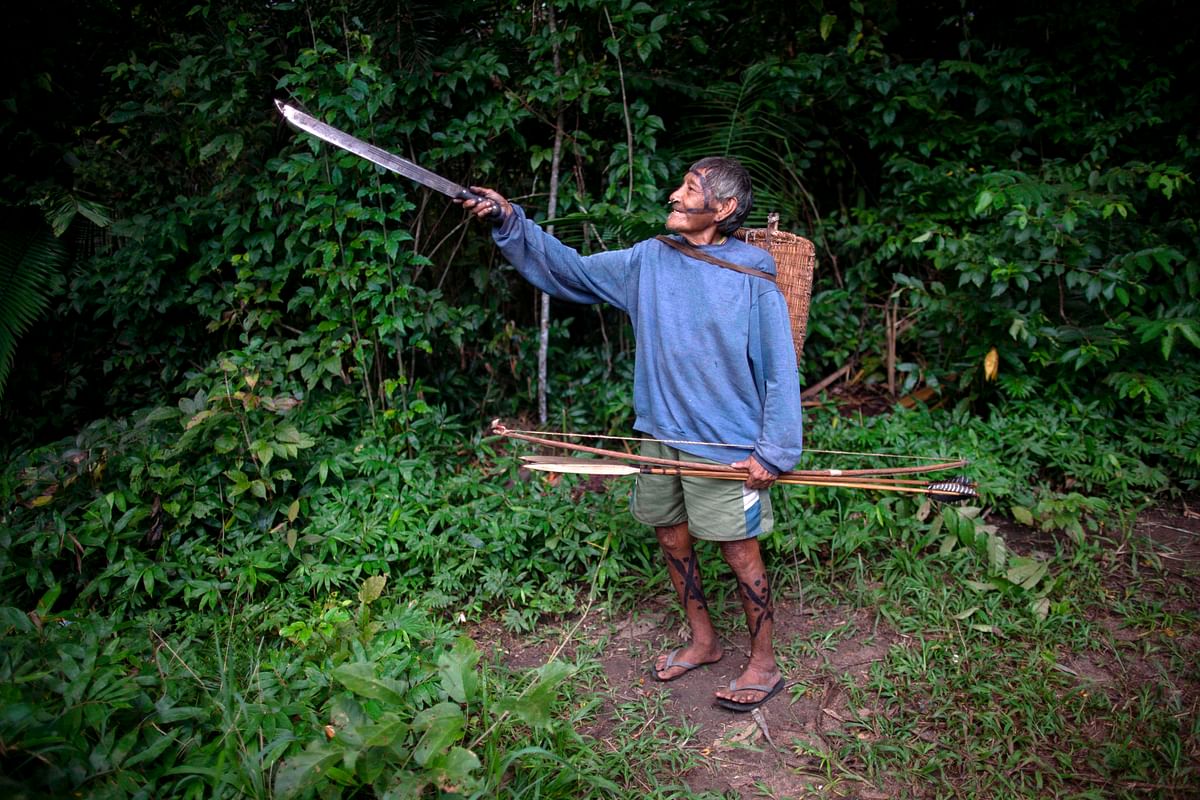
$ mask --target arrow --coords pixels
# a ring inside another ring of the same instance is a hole
[[[643,474],[709,478],[746,481],[749,471],[726,468],[722,465],[707,465],[698,463],[691,466],[670,466],[646,464],[630,464],[612,460],[541,456],[521,456],[527,468],[544,472],[613,476],[623,476]],[[801,475],[786,472],[779,475],[776,482],[781,484],[894,491],[928,495],[931,499],[943,502],[957,502],[977,498],[976,485],[963,476],[926,483],[911,480],[862,477],[842,477],[821,475]]]

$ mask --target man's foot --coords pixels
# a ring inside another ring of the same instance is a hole
[[[703,648],[692,645],[685,648],[680,648],[661,655],[656,660],[653,672],[655,678],[660,681],[669,681],[677,679],[693,669],[719,661],[723,655],[723,650],[717,645],[711,648]]]
[[[715,702],[722,707],[736,711],[749,711],[761,705],[783,690],[786,683],[777,667],[767,672],[748,667],[742,675],[735,679],[726,687],[719,688],[715,693]]]

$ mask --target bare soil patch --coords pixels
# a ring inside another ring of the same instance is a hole
[[[866,687],[872,664],[884,660],[893,645],[904,645],[908,637],[883,623],[872,610],[811,604],[794,597],[776,601],[777,650],[788,681],[788,689],[753,714],[736,714],[713,704],[713,690],[739,675],[748,658],[748,642],[737,605],[731,598],[714,610],[714,618],[725,637],[726,653],[722,660],[667,683],[657,681],[649,669],[657,655],[686,641],[687,631],[672,599],[663,594],[622,617],[609,619],[594,609],[562,651],[571,659],[580,644],[599,651],[604,709],[587,733],[603,743],[614,731],[614,716],[636,706],[659,709],[639,734],[648,735],[665,720],[690,732],[683,744],[701,763],[680,778],[693,792],[710,791],[746,798],[852,797],[867,800],[912,794],[912,787],[882,786],[831,773],[819,754],[837,750],[837,737],[871,735],[862,725],[848,723],[888,712],[885,708],[851,707],[847,686]],[[1102,608],[1093,609],[1091,618],[1110,634],[1081,652],[1061,653],[1056,666],[1085,690],[1105,692],[1115,700],[1132,697],[1151,680],[1180,698],[1194,720],[1200,703],[1200,667],[1171,658],[1151,642],[1169,636],[1183,652],[1200,653],[1200,630],[1194,622],[1200,583],[1200,505],[1186,500],[1142,514],[1128,537],[1106,556],[1104,593],[1161,612],[1138,619]],[[566,632],[579,622],[568,619],[536,639],[511,637],[493,623],[477,631],[479,639],[498,649],[501,661],[513,668],[538,667],[559,647]],[[1049,534],[1006,524],[1003,533],[1012,548],[1028,554],[1053,552],[1057,544]],[[1200,744],[1194,737],[1183,748],[1195,771],[1200,769]],[[1097,790],[1096,785],[1080,785],[1079,790]]]

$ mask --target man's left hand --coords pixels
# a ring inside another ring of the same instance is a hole
[[[776,480],[776,476],[765,468],[751,455],[747,459],[730,464],[735,468],[748,470],[749,476],[745,483],[746,487],[753,490],[768,489]]]

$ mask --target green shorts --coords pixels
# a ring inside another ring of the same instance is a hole
[[[757,537],[773,530],[773,516],[769,490],[748,490],[742,481],[707,478],[638,474],[630,505],[635,520],[654,527],[665,527],[687,522],[691,534],[696,538],[713,541],[732,541]],[[641,454],[647,456],[709,464],[719,463],[685,453],[658,441],[650,440],[642,443]]]

